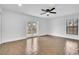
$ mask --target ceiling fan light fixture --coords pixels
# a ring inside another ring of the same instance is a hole
[[[46,15],[49,16],[49,14]]]
[[[45,13],[48,15],[46,16],[49,16],[49,12]]]
[[[21,7],[23,5],[21,3],[17,5]]]
[[[49,12],[45,13],[48,14],[49,14]]]

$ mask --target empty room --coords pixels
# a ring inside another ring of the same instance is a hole
[[[0,55],[79,55],[79,22],[78,24],[79,20],[79,4],[24,4],[20,5],[16,4],[0,4]]]

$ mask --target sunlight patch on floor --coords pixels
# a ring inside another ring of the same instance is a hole
[[[66,55],[78,55],[78,43],[77,42],[68,40],[67,42],[66,40],[65,52]]]
[[[37,54],[38,52],[37,53],[38,49],[38,38],[31,38],[27,40],[27,44],[26,53],[29,54]]]

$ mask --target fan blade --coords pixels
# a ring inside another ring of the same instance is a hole
[[[41,13],[40,15],[47,14],[45,13]]]
[[[56,8],[52,8],[50,11],[54,10]]]
[[[49,12],[52,13],[56,14],[56,12]]]
[[[46,11],[47,10],[41,9],[42,11]]]

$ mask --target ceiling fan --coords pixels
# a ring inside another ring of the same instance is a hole
[[[50,8],[52,9],[42,9],[40,10],[45,12],[40,14],[40,15],[47,14],[48,17],[50,13],[55,14],[57,13],[52,11],[56,9],[54,8]]]

